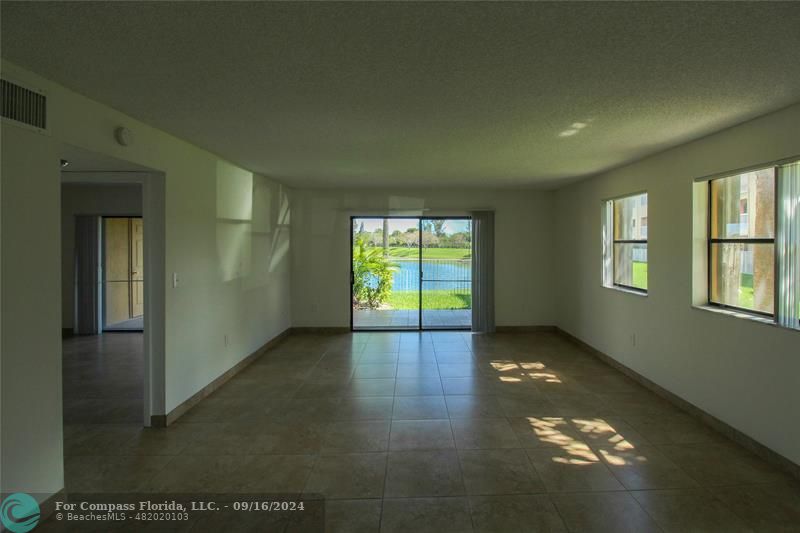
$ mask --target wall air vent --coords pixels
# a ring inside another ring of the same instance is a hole
[[[10,123],[30,128],[42,132],[47,132],[47,98],[44,93],[20,85],[5,79],[0,79],[2,98],[2,118]]]

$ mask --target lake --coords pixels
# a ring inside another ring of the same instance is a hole
[[[467,289],[471,287],[471,260],[441,260],[422,260],[422,267],[425,290],[442,290]],[[415,291],[419,289],[419,260],[395,260],[398,270],[394,272],[393,281],[393,291]]]

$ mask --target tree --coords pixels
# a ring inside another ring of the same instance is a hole
[[[433,232],[437,237],[441,238],[444,234],[444,228],[445,220],[439,219],[434,219],[430,221],[431,223]]]
[[[765,236],[774,233],[774,221],[766,214],[774,210],[774,180],[768,178],[772,170],[761,171],[755,178],[750,179],[748,206],[752,206],[752,211],[748,217],[749,226],[755,230],[750,233],[756,236]],[[773,310],[774,304],[774,259],[773,250],[767,246],[753,245],[753,276],[754,308],[760,310]]]
[[[384,256],[388,256],[388,239],[389,233],[388,222],[388,218],[384,218],[383,220],[382,241],[384,253]]]

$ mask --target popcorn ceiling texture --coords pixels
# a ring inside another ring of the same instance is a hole
[[[592,175],[800,101],[800,3],[601,3],[225,3],[2,3],[2,52],[7,59],[250,169],[297,187],[388,186],[558,187],[574,179]]]

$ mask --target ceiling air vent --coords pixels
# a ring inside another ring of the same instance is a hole
[[[21,86],[5,79],[0,79],[2,98],[2,117],[14,124],[21,125],[43,132],[47,130],[47,98],[42,92]]]

